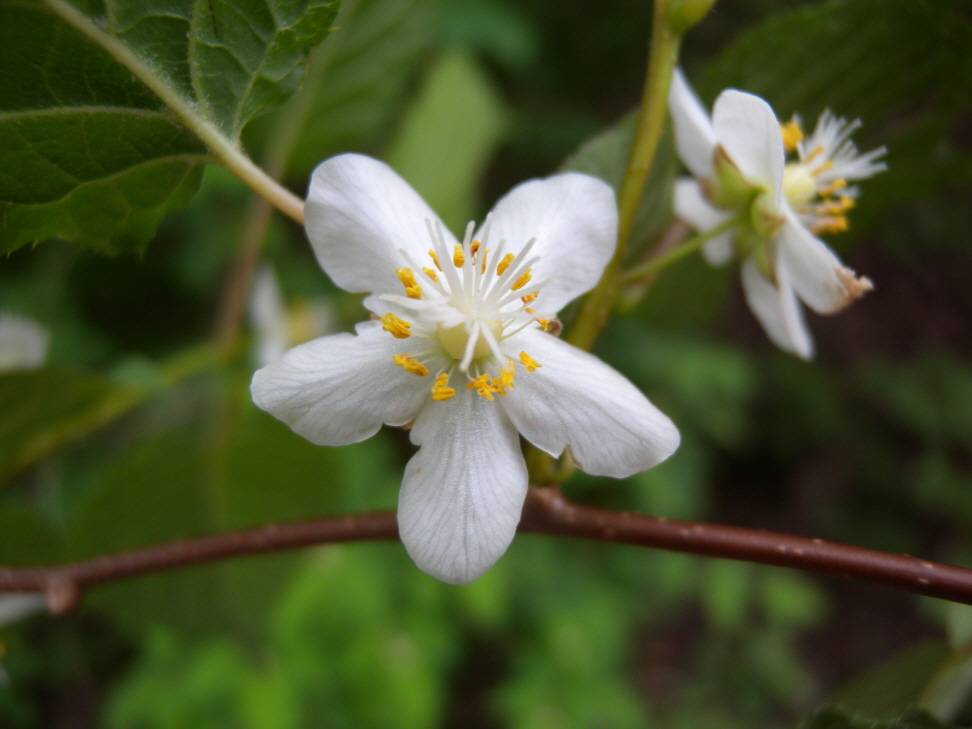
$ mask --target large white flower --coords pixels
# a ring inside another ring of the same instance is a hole
[[[676,181],[675,213],[698,230],[707,231],[733,218],[739,225],[711,239],[702,250],[706,260],[717,266],[738,255],[742,260],[742,280],[747,302],[773,342],[782,349],[809,360],[814,347],[802,315],[798,299],[820,314],[834,314],[873,288],[870,280],[848,269],[817,235],[847,230],[846,212],[853,206],[859,190],[848,183],[869,177],[886,168],[878,159],[885,153],[884,147],[861,155],[848,137],[860,125],[824,112],[811,136],[805,139],[798,118],[781,126],[769,104],[757,96],[731,89],[722,92],[716,101],[711,119],[678,70],[672,82],[669,100],[679,154],[693,177]],[[796,158],[787,163],[787,152],[793,152]]]
[[[307,233],[321,266],[337,285],[351,292],[370,293],[364,303],[375,319],[358,325],[355,333],[324,337],[295,348],[255,374],[251,389],[255,403],[316,444],[337,446],[367,439],[382,427],[411,425],[411,441],[420,448],[406,467],[398,503],[399,533],[407,550],[418,567],[447,582],[466,583],[478,577],[506,551],[519,521],[529,479],[517,433],[554,457],[569,447],[574,461],[588,473],[622,478],[656,465],[674,452],[680,440],[676,427],[625,378],[593,356],[564,343],[545,330],[563,305],[595,286],[615,247],[617,216],[612,189],[593,177],[572,173],[522,183],[501,199],[478,232],[471,223],[459,243],[418,195],[383,162],[351,153],[327,160],[313,172],[305,212]]]

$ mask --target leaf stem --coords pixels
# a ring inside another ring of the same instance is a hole
[[[680,36],[673,31],[669,19],[669,0],[655,0],[649,46],[649,55],[635,136],[619,195],[619,218],[617,243],[614,256],[606,268],[599,283],[586,298],[566,340],[583,349],[590,349],[607,320],[620,291],[621,285],[620,271],[634,222],[665,124],[669,89],[677,61]]]
[[[205,144],[215,158],[265,200],[296,222],[303,224],[303,201],[278,183],[251,160],[238,145],[213,124],[199,115],[191,102],[183,97],[160,73],[145,62],[127,46],[65,0],[42,0],[47,8],[56,16],[104,50],[149,88],[176,116],[192,132]]]
[[[699,250],[705,243],[735,227],[738,223],[737,218],[731,218],[717,226],[687,239],[680,245],[669,251],[653,258],[640,265],[630,269],[623,274],[622,281],[625,285],[636,283],[653,276],[673,264]]]

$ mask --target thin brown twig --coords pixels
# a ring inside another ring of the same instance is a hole
[[[787,567],[830,576],[860,580],[972,605],[972,570],[913,557],[774,532],[721,525],[681,521],[583,506],[567,501],[556,488],[530,488],[521,523],[520,532],[573,537]],[[0,592],[34,592],[46,594],[51,612],[62,613],[76,606],[87,587],[203,563],[306,546],[358,541],[398,539],[394,513],[376,512],[262,526],[240,531],[212,535],[66,564],[42,567],[0,568]]]

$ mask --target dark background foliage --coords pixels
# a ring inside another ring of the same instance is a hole
[[[416,571],[398,545],[346,545],[197,568],[98,589],[68,618],[34,616],[1,629],[0,727],[517,727],[656,727],[667,729],[929,727],[972,724],[972,610],[870,586],[818,579],[787,571],[620,547],[521,537],[494,570],[468,588],[448,588]],[[972,67],[972,36],[967,5],[957,0],[724,0],[684,42],[683,64],[707,105],[727,85],[761,93],[780,113],[812,119],[824,108],[862,119],[861,147],[887,145],[890,171],[866,184],[849,233],[831,241],[850,266],[874,279],[877,291],[836,318],[810,317],[820,354],[810,365],[771,347],[743,303],[735,272],[690,259],[667,272],[641,302],[610,323],[598,353],[638,383],[681,427],[685,443],[670,463],[621,483],[576,476],[565,489],[579,501],[669,516],[771,528],[969,564],[972,520],[972,255],[972,123],[968,69]],[[205,349],[231,254],[242,234],[250,192],[227,173],[210,166],[189,208],[168,217],[145,252],[106,257],[55,242],[17,250],[0,262],[0,308],[32,315],[52,331],[48,369],[0,378],[0,563],[37,563],[84,556],[265,521],[393,506],[408,439],[395,430],[345,449],[314,448],[250,405],[246,389],[254,364],[245,355],[232,368],[210,366]],[[312,58],[304,88],[283,110],[257,119],[243,134],[256,159],[276,159],[290,188],[301,191],[314,163],[341,150],[363,151],[388,159],[456,228],[517,182],[567,165],[618,180],[628,126],[616,123],[638,103],[650,14],[649,2],[605,0],[594,6],[553,0],[347,0],[329,36]],[[299,228],[278,218],[269,229],[267,250],[295,318],[326,304],[335,327],[346,328],[362,315],[357,301],[336,291],[317,268]],[[668,191],[677,168],[666,137],[634,244],[640,256],[667,223]]]

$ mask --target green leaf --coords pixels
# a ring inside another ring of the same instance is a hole
[[[115,0],[82,10],[64,0],[1,1],[0,6],[0,199],[0,250],[6,251],[57,236],[106,253],[143,248],[168,210],[186,205],[197,187],[206,150],[199,139],[231,149],[249,120],[283,101],[299,85],[305,55],[327,32],[337,8],[337,0],[250,0],[228,3]]]
[[[11,373],[0,376],[0,480],[37,461],[64,443],[86,434],[131,408],[141,397],[141,389],[119,384],[102,376],[76,371],[49,368],[34,371]]]
[[[670,133],[666,133],[661,138],[651,172],[644,190],[632,230],[632,251],[642,248],[660,233],[671,219],[672,194],[674,178],[678,168]],[[618,194],[625,173],[636,124],[636,117],[633,113],[626,116],[609,128],[587,141],[563,163],[562,169],[586,173],[602,179],[610,184]]]
[[[455,230],[467,222],[474,212],[476,188],[482,172],[506,127],[505,109],[487,76],[471,57],[457,53],[443,57],[432,67],[387,156],[388,162],[421,194],[449,227]]]

